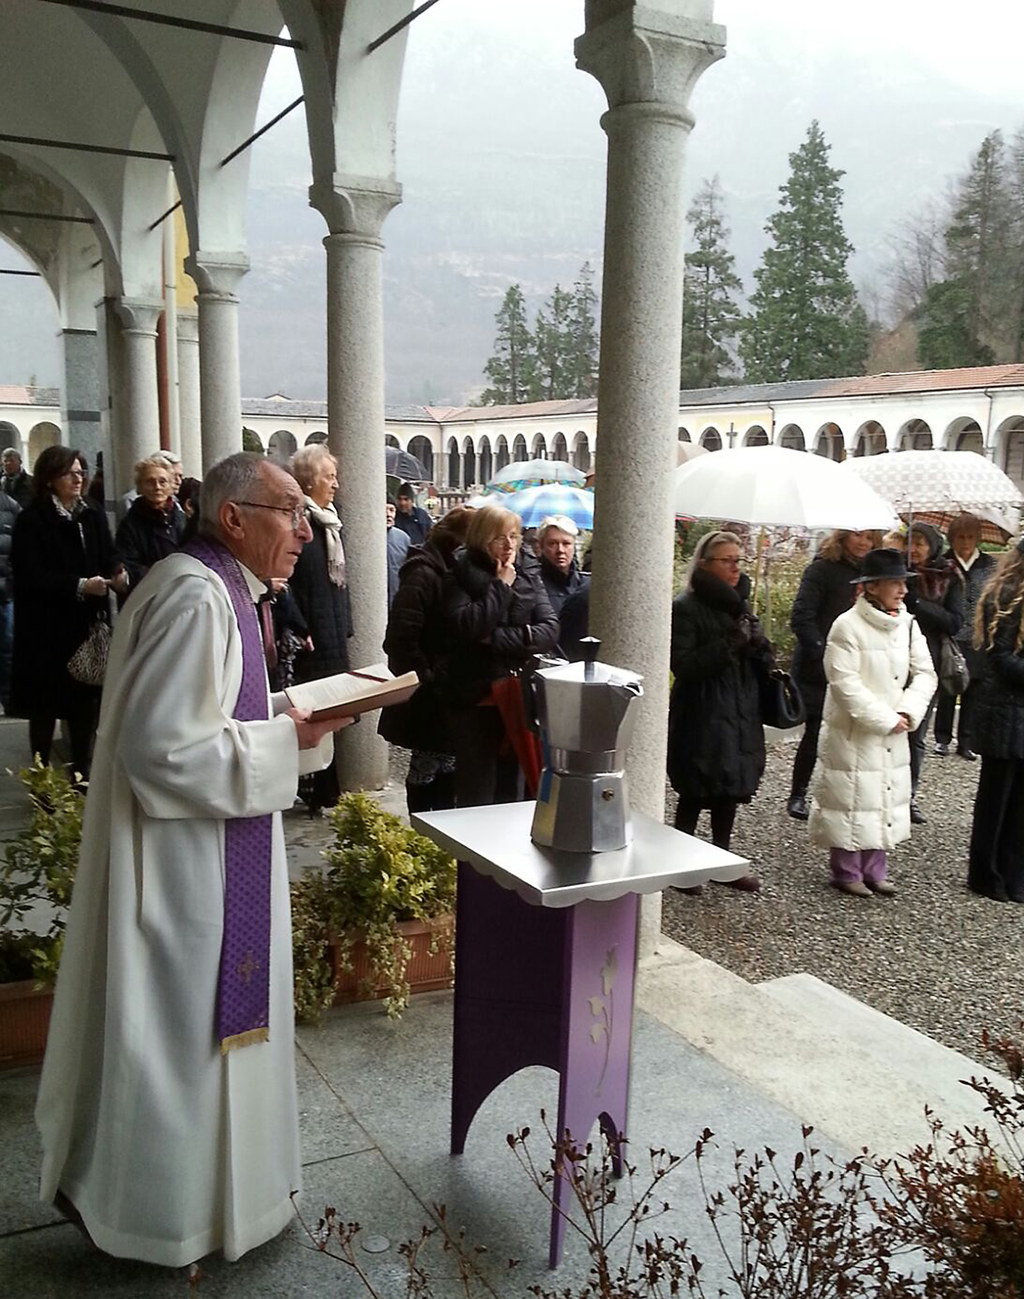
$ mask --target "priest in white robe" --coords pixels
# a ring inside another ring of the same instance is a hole
[[[97,1246],[111,1254],[171,1266],[184,1266],[218,1249],[231,1261],[277,1234],[293,1216],[292,1194],[301,1188],[294,1058],[291,941],[287,871],[280,811],[293,805],[299,774],[324,766],[332,751],[330,732],[344,722],[312,723],[281,696],[269,697],[263,660],[253,660],[254,605],[270,578],[287,578],[310,532],[298,484],[283,469],[242,453],[215,465],[202,485],[203,533],[192,553],[178,552],[155,566],[128,602],[114,632],[83,828],[83,839],[36,1112],[44,1149],[40,1195],[80,1220]]]

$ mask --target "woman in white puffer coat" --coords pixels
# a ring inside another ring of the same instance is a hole
[[[828,637],[824,660],[827,688],[817,762],[811,789],[813,801],[809,825],[811,842],[830,849],[831,883],[841,891],[862,897],[896,892],[886,877],[887,852],[910,836],[911,781],[908,736],[922,720],[935,691],[937,679],[925,638],[911,615],[902,606],[908,575],[900,552],[880,548],[869,552],[863,561],[859,595],[852,609],[835,620]]]

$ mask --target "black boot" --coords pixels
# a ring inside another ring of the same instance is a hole
[[[807,821],[809,818],[809,810],[807,804],[805,795],[801,793],[794,793],[789,799],[787,805],[787,811],[790,817],[800,821]]]

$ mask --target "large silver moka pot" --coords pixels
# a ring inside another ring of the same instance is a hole
[[[643,694],[642,677],[594,660],[601,642],[589,637],[581,642],[587,661],[578,663],[546,660],[533,676],[536,706],[543,747],[543,766],[531,833],[534,843],[575,852],[615,851],[628,845],[632,837],[624,761]]]

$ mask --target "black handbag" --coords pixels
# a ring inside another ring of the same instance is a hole
[[[805,719],[805,706],[800,690],[790,674],[777,666],[773,666],[762,675],[760,682],[760,696],[762,720],[765,725],[781,729],[791,729],[801,724]]]

